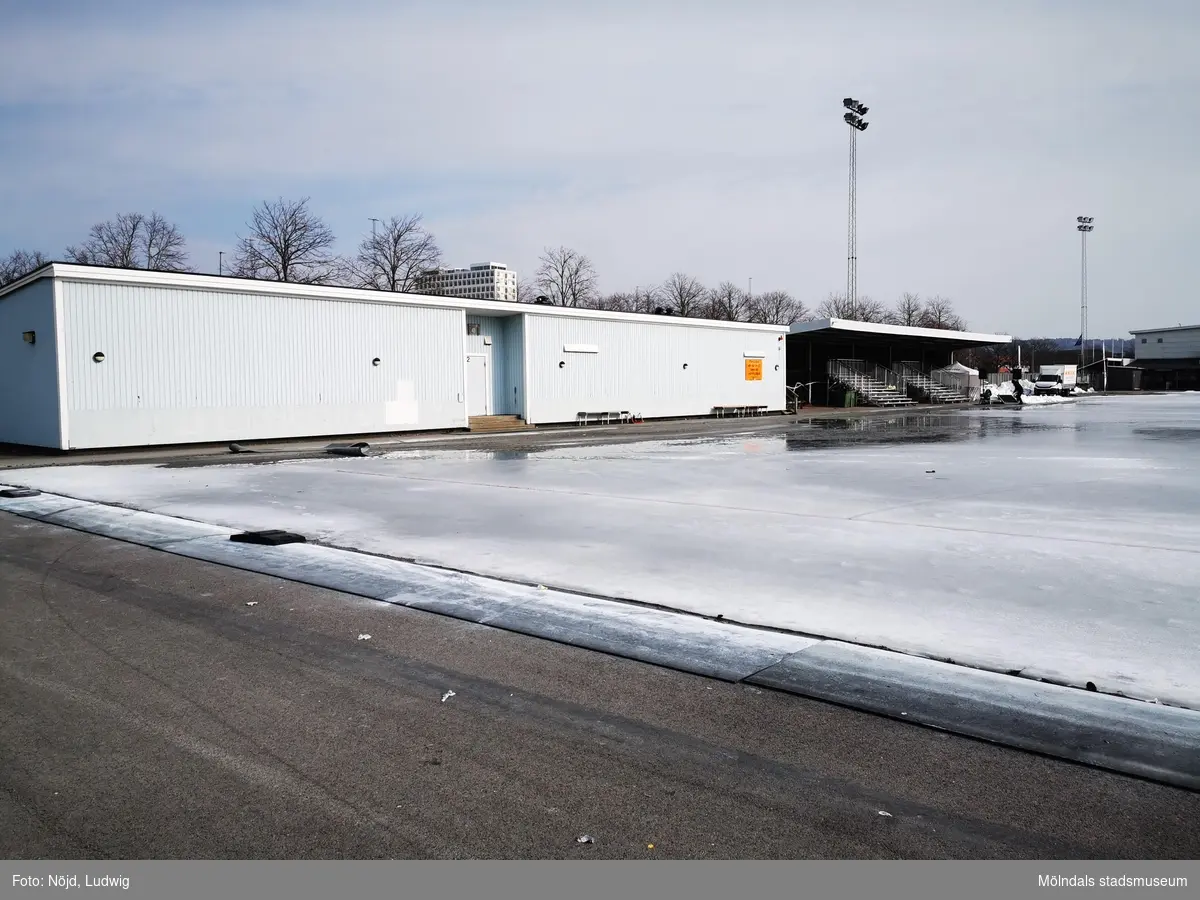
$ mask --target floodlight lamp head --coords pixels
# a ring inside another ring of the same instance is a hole
[[[844,107],[853,111],[858,104],[854,99],[850,98],[844,98],[843,103]]]
[[[855,124],[854,128],[855,127],[861,132],[866,130],[869,123],[861,121],[859,123]]]

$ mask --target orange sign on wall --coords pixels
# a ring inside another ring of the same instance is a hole
[[[745,380],[750,381],[762,381],[763,363],[761,359],[745,359]]]

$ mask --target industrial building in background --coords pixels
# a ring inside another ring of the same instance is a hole
[[[502,263],[486,262],[471,265],[465,268],[441,268],[423,273],[417,280],[417,292],[422,293],[475,300],[517,302],[517,274]]]
[[[1141,369],[1141,387],[1145,390],[1200,390],[1200,325],[1185,326],[1179,325],[1174,327],[1130,331],[1134,338],[1134,351],[1135,365]]]
[[[785,327],[544,306],[486,299],[503,270],[489,267],[479,290],[463,297],[432,296],[185,274],[50,263],[0,290],[0,443],[57,449],[93,449],[484,428],[507,416],[515,426],[783,411],[787,401]]]

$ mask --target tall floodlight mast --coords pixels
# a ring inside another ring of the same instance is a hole
[[[856,204],[856,138],[858,133],[866,130],[868,123],[864,120],[869,108],[852,98],[844,98],[843,105],[847,111],[842,118],[850,127],[849,160],[848,244],[847,293],[847,301],[850,312],[849,318],[854,319],[857,314],[857,262],[856,235],[857,227]]]
[[[1085,365],[1085,350],[1087,343],[1087,234],[1094,230],[1094,217],[1078,216],[1077,221],[1077,229],[1081,234],[1081,324],[1080,347],[1080,368]]]

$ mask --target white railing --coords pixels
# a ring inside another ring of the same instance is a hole
[[[891,407],[914,405],[914,401],[907,396],[907,381],[894,372],[877,365],[860,360],[844,359],[834,359],[829,361],[828,370],[830,377],[861,395],[867,403],[878,406]]]
[[[934,403],[964,403],[970,400],[969,385],[958,384],[955,377],[948,373],[922,372],[918,363],[912,362],[902,362],[895,365],[898,371],[921,393]]]

